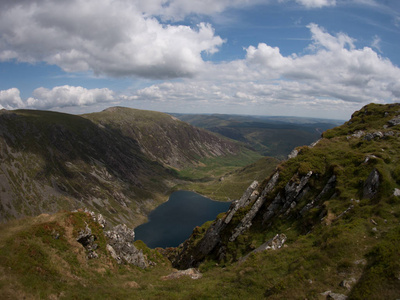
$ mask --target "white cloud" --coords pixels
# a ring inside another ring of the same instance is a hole
[[[322,28],[315,24],[308,25],[313,43],[308,48],[310,53],[299,56],[295,54],[287,56],[282,55],[279,48],[270,46],[264,43],[246,48],[246,59],[216,64],[207,64],[203,71],[195,78],[182,81],[158,84],[139,90],[135,95],[135,100],[142,100],[151,99],[151,101],[167,103],[174,107],[184,106],[193,107],[194,112],[198,112],[199,102],[204,101],[212,102],[214,111],[224,112],[234,106],[243,108],[238,110],[244,113],[268,114],[273,108],[276,114],[290,114],[289,106],[294,108],[293,115],[302,111],[306,114],[318,110],[325,113],[325,117],[345,117],[366,103],[374,102],[379,103],[400,101],[400,69],[368,47],[357,49],[352,38],[343,33],[332,35]]]
[[[94,104],[107,102],[107,104],[116,100],[114,92],[106,88],[98,89],[88,89],[78,86],[77,87],[65,85],[66,86],[61,86],[55,87],[51,90],[43,87],[36,89],[33,93],[33,97],[28,98],[26,102],[26,106],[31,108],[42,109],[59,108],[75,106],[89,106]]]
[[[64,86],[59,86],[49,89],[41,87],[36,89],[33,93],[33,97],[29,97],[26,101],[22,100],[20,96],[20,92],[17,88],[13,88],[6,90],[0,90],[0,108],[4,108],[10,110],[23,108],[46,109],[61,108],[79,106],[77,107],[89,106],[101,103],[106,103],[109,105],[121,99],[112,91],[106,88],[98,89],[88,89],[78,86],[70,86],[66,85]]]
[[[13,109],[20,108],[24,107],[24,104],[20,96],[20,91],[16,88],[10,88],[12,89],[4,90],[0,90],[0,108],[3,109]]]
[[[126,0],[92,0],[52,1],[44,3],[38,0],[28,1],[8,2],[0,4],[0,61],[14,59],[25,62],[43,61],[60,66],[64,70],[69,72],[92,71],[96,74],[104,74],[112,76],[137,76],[157,78],[192,77],[204,63],[201,56],[202,52],[214,53],[224,41],[216,35],[210,24],[201,23],[194,27],[163,24],[153,17],[137,8],[157,10],[162,5],[167,5],[166,1],[139,1],[133,2]],[[222,1],[221,9],[231,3]],[[177,1],[168,2],[168,7],[172,7]]]

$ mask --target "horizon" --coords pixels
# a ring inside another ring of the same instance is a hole
[[[171,113],[296,117],[338,120],[348,120],[353,112],[370,103],[385,104],[400,102],[400,2],[393,0],[386,1],[366,0],[250,0],[245,2],[236,0],[220,0],[211,2],[192,0],[189,5],[183,0],[135,0],[116,0],[53,2],[33,1],[3,1],[0,5],[0,108],[49,110],[75,114],[97,112],[113,106],[118,106]]]

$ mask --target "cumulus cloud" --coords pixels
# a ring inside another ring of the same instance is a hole
[[[22,1],[1,1],[0,8],[0,61],[13,59],[24,62],[44,61],[48,63],[57,65],[68,72],[92,71],[96,74],[105,74],[111,76],[138,76],[156,78],[190,77],[194,75],[204,62],[201,56],[202,52],[213,53],[223,44],[224,40],[215,34],[211,24],[201,23],[193,27],[163,23],[140,9],[156,10],[163,5],[170,7],[179,1],[153,1],[99,0],[48,1],[44,4],[42,0]],[[226,6],[225,2],[221,1],[221,9]]]
[[[34,90],[33,95],[24,101],[20,98],[20,91],[16,88],[0,91],[0,108],[11,109],[27,108],[42,109],[60,108],[77,106],[81,107],[94,105],[100,103],[111,103],[119,100],[118,96],[112,91],[106,88],[98,89],[88,89],[78,86],[77,87],[65,85],[66,86],[59,86],[49,89],[41,87]]]
[[[30,107],[40,109],[47,109],[56,107],[60,108],[74,106],[87,106],[99,103],[110,102],[115,101],[115,96],[114,92],[106,88],[98,89],[88,89],[78,86],[79,87],[64,85],[66,86],[61,86],[55,87],[51,90],[43,87],[36,89],[33,93],[33,97],[29,97],[26,102],[27,107]]]
[[[371,48],[367,47],[359,49],[355,47],[355,40],[343,33],[332,35],[316,24],[309,24],[312,43],[307,47],[308,53],[301,55],[294,54],[286,56],[282,55],[279,48],[262,43],[257,46],[250,46],[245,49],[247,55],[243,60],[214,64],[208,64],[202,73],[195,79],[154,85],[137,91],[135,99],[151,99],[155,101],[169,101],[177,104],[179,98],[183,104],[196,106],[195,101],[210,101],[216,109],[225,105],[232,106],[240,106],[244,105],[250,110],[252,106],[256,113],[260,113],[265,108],[265,113],[270,112],[272,107],[276,107],[276,113],[287,113],[287,108],[293,106],[306,111],[315,110],[325,111],[327,116],[333,116],[333,112],[337,109],[338,115],[343,115],[343,111],[350,112],[369,102],[383,103],[385,102],[400,101],[400,69],[388,60],[382,57]]]
[[[24,104],[20,96],[20,91],[16,88],[10,88],[12,89],[4,90],[0,90],[0,108],[3,109],[11,109],[20,108],[24,107]]]

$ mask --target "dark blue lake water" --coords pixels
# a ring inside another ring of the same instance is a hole
[[[135,239],[144,241],[149,248],[161,247],[176,247],[188,238],[196,226],[200,226],[207,221],[212,220],[220,213],[228,210],[230,202],[218,202],[189,191],[178,191],[171,194],[169,200],[158,207],[149,214],[147,223],[141,225],[134,229],[135,233]]]

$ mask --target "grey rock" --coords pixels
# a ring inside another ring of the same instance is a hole
[[[371,199],[377,194],[380,182],[380,175],[376,168],[375,170],[374,168],[370,174],[364,184],[363,191],[363,198]]]
[[[125,224],[119,224],[111,230],[105,232],[105,235],[108,239],[108,244],[107,249],[110,253],[113,258],[116,259],[119,264],[124,263],[132,264],[141,268],[146,268],[149,264],[149,263],[143,254],[142,250],[137,249],[133,244],[135,235],[133,229],[129,229]]]
[[[324,187],[320,194],[313,200],[307,204],[301,209],[300,213],[302,216],[308,211],[317,203],[321,200],[320,199],[333,189],[335,188],[336,184],[336,176],[334,175],[332,175],[325,186]]]
[[[353,278],[346,279],[348,280],[344,280],[339,284],[342,288],[343,287],[347,289],[350,290],[354,284],[357,280],[356,279],[352,277]]]
[[[331,291],[327,291],[323,293],[321,293],[322,296],[326,296],[326,299],[341,300],[346,300],[347,298],[347,296],[342,294],[334,293]]]
[[[398,116],[397,116],[392,119],[388,121],[389,126],[395,126],[400,124],[400,115]]]
[[[382,138],[384,136],[382,132],[378,131],[377,132],[367,133],[364,138],[365,140],[370,141],[376,138]]]
[[[231,220],[235,214],[240,208],[244,207],[249,204],[251,200],[251,196],[255,190],[258,186],[258,182],[254,181],[247,189],[240,199],[233,202],[232,203],[228,211],[224,220],[224,222],[228,225]]]
[[[279,172],[276,172],[269,181],[260,196],[253,205],[249,212],[243,218],[234,230],[231,237],[230,236],[229,241],[233,241],[241,234],[249,228],[250,228],[252,224],[251,222],[259,211],[262,206],[265,202],[267,194],[271,192],[275,186],[278,180],[279,176]]]
[[[85,229],[80,230],[76,239],[87,251],[87,258],[90,259],[94,258],[98,258],[98,254],[93,250],[96,250],[98,246],[94,241],[97,239],[95,235],[93,235],[91,230],[90,228],[86,223]]]
[[[260,246],[243,257],[238,261],[242,262],[245,261],[250,255],[268,250],[275,250],[279,249],[283,246],[287,239],[286,235],[284,234],[277,234],[277,235]]]
[[[280,213],[284,213],[290,206],[295,206],[297,203],[299,194],[302,196],[306,193],[302,193],[303,189],[304,189],[313,173],[314,172],[310,171],[306,175],[301,178],[299,183],[297,183],[294,177],[287,183],[284,190],[282,194],[281,193],[277,195],[269,206],[268,206],[266,211],[263,216],[263,222],[264,224],[270,219],[277,213],[280,207]]]
[[[400,189],[396,188],[395,187],[393,194],[395,196],[400,196]]]
[[[290,154],[288,155],[288,159],[290,159],[294,158],[298,156],[299,152],[297,149],[293,149],[295,150],[292,150]]]

